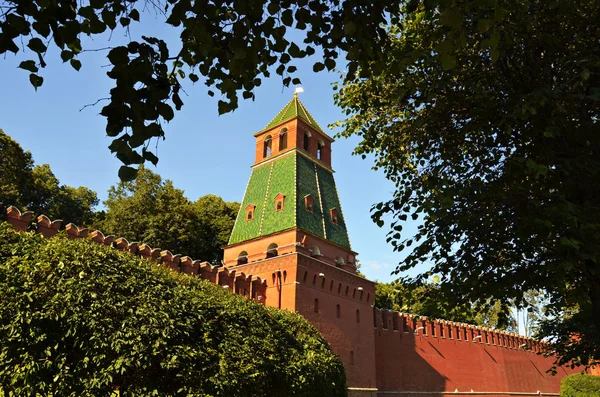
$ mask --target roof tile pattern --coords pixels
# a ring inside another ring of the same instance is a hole
[[[322,202],[323,206],[326,211],[324,215],[324,221],[327,239],[341,246],[350,247],[349,240],[346,227],[342,213],[335,183],[332,173],[320,167],[316,167],[317,171]],[[329,213],[333,209],[337,209],[338,213],[338,225],[334,224]]]
[[[301,229],[332,242],[350,250],[349,240],[332,172],[296,151],[290,153],[253,169],[243,202],[242,209],[251,204],[256,206],[254,220],[246,222],[244,210],[239,213],[229,243],[234,244],[286,230],[295,227]],[[285,197],[284,208],[280,211],[276,211],[275,197],[282,193]],[[314,198],[313,213],[306,210],[304,199],[309,194]],[[328,211],[334,208],[338,210],[338,225],[333,224]],[[323,208],[318,204],[322,202]]]
[[[262,131],[266,131],[267,130],[275,127],[278,125],[298,117],[321,133],[325,134],[314,118],[312,116],[300,101],[296,95],[294,95],[293,99],[280,111]]]

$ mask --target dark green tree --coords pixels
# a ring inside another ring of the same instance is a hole
[[[385,216],[392,216],[389,239],[397,250],[412,249],[397,270],[402,271],[424,262],[432,264],[431,269],[412,280],[421,285],[432,275],[440,275],[440,289],[448,301],[457,304],[500,301],[503,306],[526,304],[525,292],[538,289],[548,296],[547,311],[552,320],[542,324],[539,335],[550,341],[560,363],[590,364],[600,359],[600,152],[600,29],[600,3],[592,0],[437,1],[406,0],[401,8],[402,22],[388,29],[393,40],[384,53],[385,63],[373,63],[371,68],[380,68],[377,75],[344,85],[336,99],[348,116],[342,124],[345,136],[357,135],[363,138],[355,153],[374,153],[377,165],[397,187],[392,199],[374,206],[373,219],[383,226]],[[415,235],[406,236],[401,228],[409,216],[421,223]]]
[[[201,81],[209,88],[208,95],[222,94],[223,99],[218,102],[219,114],[237,109],[239,92],[244,99],[254,98],[253,89],[273,73],[282,77],[284,86],[299,82],[293,60],[312,55],[319,49],[324,53],[314,65],[313,70],[334,69],[340,53],[346,53],[350,77],[367,60],[379,58],[388,34],[382,26],[392,14],[394,20],[400,1],[382,1],[367,3],[360,0],[289,0],[279,1],[265,0],[243,1],[225,0],[211,1],[207,0],[129,1],[120,0],[98,1],[58,0],[50,4],[40,0],[7,0],[0,5],[0,55],[25,51],[29,59],[21,62],[20,67],[29,73],[29,80],[36,89],[43,84],[42,70],[48,63],[47,51],[58,50],[63,61],[78,71],[82,66],[80,54],[88,49],[83,44],[97,42],[84,37],[95,38],[107,31],[123,31],[128,34],[112,34],[107,57],[111,67],[106,74],[116,83],[110,92],[109,102],[100,112],[107,120],[106,133],[114,139],[110,148],[124,164],[119,173],[121,178],[131,180],[135,177],[135,168],[129,166],[149,161],[155,164],[159,159],[148,149],[149,139],[164,137],[163,122],[173,120],[175,110],[184,106],[180,94],[183,84]],[[180,41],[171,49],[161,37],[131,38],[129,27],[144,18],[152,19],[180,29]],[[305,33],[303,41],[293,42],[287,32],[293,28]]]
[[[38,215],[43,214],[47,216],[51,219],[61,219],[66,223],[73,223],[79,226],[89,226],[95,219],[95,214],[94,210],[99,202],[97,195],[95,192],[85,187],[80,187],[76,188],[65,185],[61,185],[58,179],[53,173],[48,164],[34,166],[32,173],[32,188],[29,194],[31,198],[30,203],[25,207]]]
[[[34,163],[30,152],[23,150],[19,143],[14,140],[0,129],[0,201],[6,206],[13,205],[23,209],[28,205],[31,199],[30,193],[33,180],[32,174],[33,164]]]
[[[447,301],[436,284],[432,283],[416,286],[395,281],[390,283],[376,282],[376,294],[374,306],[378,308],[392,310],[435,319],[440,319],[471,324],[510,331],[519,331],[512,317],[510,322],[501,322],[499,314],[502,310],[500,301],[488,302],[478,308],[469,304],[455,305]]]
[[[106,209],[105,218],[98,226],[106,234],[111,234],[128,239],[192,257],[198,259],[218,263],[221,256],[222,247],[226,245],[239,207],[239,203],[227,203],[219,197],[210,195],[202,197],[195,203],[186,198],[183,191],[174,187],[170,180],[164,180],[157,174],[142,166],[136,179],[130,182],[121,182],[116,186],[111,187],[108,198],[105,202]]]
[[[200,257],[210,261],[216,261],[217,263],[222,259],[223,247],[227,245],[240,207],[240,202],[226,202],[221,197],[214,195],[206,195],[199,198],[194,204],[194,210],[195,214],[202,225],[201,230],[205,246],[201,252]]]
[[[35,165],[30,152],[24,151],[20,145],[0,129],[0,201],[6,206],[14,205],[22,210],[31,210],[37,215],[43,214],[52,219],[61,219],[67,223],[72,222],[81,226],[90,224],[96,216],[94,210],[99,202],[96,193],[85,187],[76,188],[65,185],[61,185],[58,179],[53,173],[49,165]]]

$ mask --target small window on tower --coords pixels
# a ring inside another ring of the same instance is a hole
[[[272,147],[272,138],[270,135],[266,137],[263,143],[264,147],[263,157],[265,158],[270,156],[271,155]]]
[[[279,139],[279,151],[281,151],[287,149],[287,128],[285,128],[280,132]]]
[[[303,149],[307,151],[309,150],[309,143],[311,135],[312,134],[308,131],[304,131],[303,140]]]
[[[285,197],[284,195],[280,193],[275,198],[275,211],[278,212],[283,210],[284,206]]]
[[[324,143],[321,139],[318,143],[317,148],[317,158],[320,160],[322,160],[323,156],[323,153]]]
[[[337,225],[339,224],[338,213],[337,208],[336,210],[335,208],[330,210],[330,214],[331,220],[333,224]]]
[[[314,213],[314,201],[312,195],[308,194],[310,195],[305,196],[305,203],[306,211],[313,213]]]
[[[254,218],[255,205],[251,204],[246,207],[246,221],[252,221]]]

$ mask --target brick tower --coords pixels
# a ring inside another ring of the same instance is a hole
[[[351,248],[331,166],[331,145],[333,141],[320,127],[295,94],[292,99],[263,130],[256,133],[256,153],[251,175],[229,243],[224,252],[225,267],[238,273],[251,274],[267,280],[266,296],[257,296],[257,292],[252,291],[252,298],[260,300],[267,305],[300,313],[321,331],[343,361],[346,368],[349,388],[375,388],[375,355],[372,305],[375,295],[374,284],[356,274],[356,254]]]

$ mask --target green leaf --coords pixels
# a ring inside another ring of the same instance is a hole
[[[76,59],[71,59],[70,62],[71,66],[76,70],[78,71],[80,70],[82,65],[80,61]]]
[[[174,112],[172,108],[167,104],[162,102],[157,105],[158,111],[163,118],[167,121],[171,121],[174,117]]]
[[[118,65],[125,64],[129,62],[129,58],[128,51],[127,47],[122,46],[118,46],[110,50],[107,57],[108,57],[109,61],[114,65]]]
[[[455,56],[449,54],[445,54],[445,53],[440,55],[441,65],[442,63],[442,68],[445,70],[449,70],[453,69],[456,65],[457,60]]]
[[[33,60],[28,60],[20,63],[18,67],[20,68],[31,72],[34,73],[38,71],[38,68]]]
[[[31,39],[30,39],[28,44],[27,47],[28,47],[33,51],[39,54],[40,54],[46,51],[47,47],[43,43],[41,39],[37,38],[33,38]]]
[[[281,20],[285,26],[291,27],[293,23],[293,15],[291,10],[289,9],[288,9],[284,11],[283,12],[281,16]]]
[[[140,15],[138,10],[137,9],[133,9],[129,14],[129,17],[134,20],[137,21],[141,20],[140,19]]]
[[[147,149],[143,149],[142,152],[143,158],[148,161],[149,161],[154,165],[156,166],[159,160],[158,157],[151,152],[146,150]]]
[[[478,22],[478,29],[481,34],[486,33],[493,25],[493,21],[489,19],[480,19]]]
[[[344,26],[344,31],[345,35],[349,36],[353,36],[356,32],[356,30],[357,28],[355,23],[351,21],[348,21]]]
[[[127,166],[121,166],[118,172],[118,175],[121,181],[125,182],[130,181],[132,181],[136,179],[138,173],[138,169]]]
[[[63,62],[67,62],[69,60],[73,58],[74,54],[72,51],[68,50],[62,50],[60,55]]]
[[[491,56],[492,63],[495,63],[499,58],[500,53],[499,53],[498,49],[494,48],[492,48],[490,52]]]
[[[33,73],[29,75],[30,82],[37,91],[37,88],[43,85],[43,78],[40,76],[36,74]]]
[[[323,63],[317,62],[313,65],[313,71],[315,72],[319,72],[323,70],[324,70],[325,66]]]
[[[456,8],[446,8],[440,15],[439,20],[442,25],[453,27],[458,27],[461,25],[463,18],[463,14],[459,12]]]

